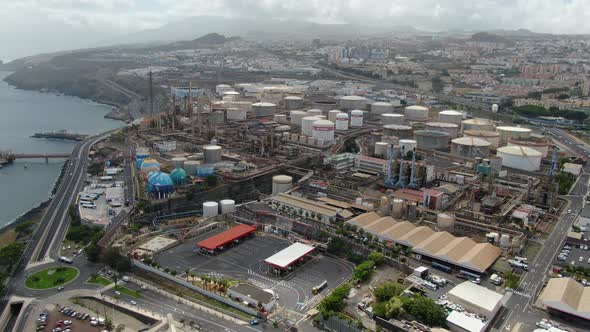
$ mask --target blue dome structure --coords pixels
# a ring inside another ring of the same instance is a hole
[[[171,172],[170,176],[172,180],[175,185],[181,185],[185,184],[188,180],[187,174],[185,170],[181,168],[176,168]]]
[[[162,172],[154,172],[150,175],[148,180],[147,191],[151,194],[156,195],[159,197],[166,196],[174,191],[174,187],[172,179],[167,173]]]
[[[145,176],[151,172],[154,171],[160,171],[160,163],[156,160],[151,158],[147,158],[146,160],[145,158],[141,164],[140,172]]]

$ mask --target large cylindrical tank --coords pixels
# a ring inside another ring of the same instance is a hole
[[[508,234],[502,234],[500,238],[500,247],[504,248],[508,248],[511,246],[510,237]]]
[[[423,125],[425,125],[425,129],[437,131],[442,131],[448,133],[451,138],[455,138],[458,136],[459,130],[459,125],[451,123],[435,122],[428,122]]]
[[[284,98],[285,106],[286,109],[289,110],[301,109],[303,106],[303,100],[301,97],[295,96],[288,96]]]
[[[290,123],[294,125],[301,126],[302,119],[307,116],[307,113],[303,111],[299,111],[295,110],[296,111],[290,111]]]
[[[243,101],[236,101],[228,103],[228,109],[239,109],[245,112],[246,114],[252,112],[252,104],[251,102]]]
[[[322,140],[325,142],[330,142],[334,140],[335,124],[328,120],[319,120],[314,122],[313,121],[312,130],[312,135],[314,139]]]
[[[334,109],[338,107],[338,103],[335,101],[317,101],[312,103],[312,107],[316,109],[319,109],[326,112],[332,109]]]
[[[328,120],[334,122],[336,122],[336,118],[337,114],[342,113],[338,110],[330,110],[328,113]]]
[[[272,195],[274,196],[292,189],[293,178],[291,176],[285,175],[277,175],[272,177]]]
[[[240,98],[240,93],[232,90],[233,91],[226,91],[222,93],[222,97],[223,101],[228,102],[238,101]]]
[[[532,130],[527,128],[522,127],[506,126],[500,126],[496,128],[496,131],[500,133],[500,144],[502,145],[507,144],[508,141],[514,139],[522,139],[530,137]]]
[[[389,143],[383,142],[379,142],[375,143],[375,149],[374,153],[375,157],[385,159],[389,156],[388,155]]]
[[[552,144],[548,141],[541,141],[519,140],[515,140],[513,139],[508,141],[508,146],[522,146],[530,148],[536,150],[541,153],[543,158],[545,158],[548,156],[551,145]]]
[[[383,134],[386,136],[395,136],[401,139],[411,139],[413,136],[413,128],[409,126],[391,124],[393,125],[384,125],[383,128]]]
[[[312,136],[313,134],[313,123],[316,121],[321,120],[317,117],[307,116],[302,118],[301,127],[301,131],[302,135],[308,136]]]
[[[319,109],[311,109],[307,110],[307,115],[310,116],[321,116],[323,115],[323,111]]]
[[[445,213],[441,213],[437,214],[437,230],[440,231],[445,231],[450,233],[454,233],[455,223],[456,223],[454,215],[452,215]]]
[[[197,174],[197,168],[202,164],[198,161],[190,160],[186,160],[184,164],[184,168],[188,175],[192,176],[196,176]]]
[[[471,137],[460,137],[452,140],[451,149],[451,153],[455,155],[470,158],[474,158],[478,157],[485,158],[489,156],[491,144],[487,141],[482,139]]]
[[[276,111],[276,104],[267,102],[260,102],[252,104],[252,110],[255,116],[264,116],[273,115]]]
[[[395,124],[400,125],[404,123],[404,116],[403,114],[391,113],[383,113],[385,114],[381,114],[380,119],[381,117],[381,121],[384,125]]]
[[[393,106],[391,103],[385,102],[376,102],[371,105],[371,113],[374,114],[380,114],[391,113],[393,110]]]
[[[446,132],[429,130],[418,130],[414,132],[414,137],[417,143],[418,148],[432,149],[437,150],[445,150],[449,148],[450,135]]]
[[[452,110],[446,110],[439,112],[438,116],[439,120],[439,122],[446,123],[452,123],[458,125],[460,125],[462,120],[463,120],[463,113],[458,111]]]
[[[399,142],[400,147],[402,151],[405,151],[405,153],[412,151],[417,148],[417,141],[412,139],[400,139]]]
[[[350,126],[353,127],[361,127],[363,124],[363,120],[364,112],[360,110],[352,110],[350,114]]]
[[[360,110],[364,110],[366,107],[366,100],[364,97],[351,95],[353,96],[345,96],[341,98],[340,97],[339,103],[340,101],[340,108],[343,110],[353,110],[357,109]]]
[[[348,130],[349,122],[349,118],[348,114],[344,113],[340,113],[336,115],[336,130]]]
[[[233,91],[233,89],[231,86],[224,84],[219,84],[218,86],[217,84],[215,89],[217,94],[221,96],[224,92],[231,91]]]
[[[394,198],[392,202],[392,216],[395,218],[401,218],[404,213],[404,200],[398,198]]]
[[[225,115],[224,111],[219,110],[212,112],[210,115],[211,123],[216,124],[223,124],[225,121]]]
[[[247,111],[239,108],[228,108],[226,111],[226,116],[228,121],[238,121],[245,120],[247,116]]]
[[[520,238],[515,236],[515,237],[512,238],[511,245],[511,249],[513,254],[515,255],[519,253],[521,248],[521,243]]]
[[[473,137],[481,139],[488,141],[491,145],[491,149],[495,149],[499,146],[500,138],[500,133],[494,131],[476,130],[465,130],[463,133],[465,137]]]
[[[203,217],[213,217],[218,215],[219,213],[219,204],[216,202],[210,201],[208,201],[203,203]]]
[[[476,118],[472,119],[462,120],[462,129],[463,131],[468,130],[476,130],[491,131],[495,131],[495,126],[493,123],[486,119]]]
[[[171,159],[172,165],[175,168],[184,168],[184,164],[187,160],[187,158],[183,157],[175,157]]]
[[[417,121],[423,121],[429,118],[429,110],[427,107],[415,105],[411,106],[405,107],[404,113],[405,117],[406,120]]]
[[[542,158],[542,153],[536,150],[527,147],[519,146],[505,146],[497,149],[497,156],[502,159],[502,165],[508,167],[528,171],[536,171],[540,169],[541,160]]]
[[[204,162],[207,164],[211,164],[221,162],[222,158],[222,150],[221,146],[213,145],[208,145],[210,146],[206,146],[203,148],[204,154]]]
[[[283,124],[288,123],[287,119],[287,115],[283,114],[276,114],[273,116],[273,120],[278,123]]]
[[[221,213],[222,214],[230,213],[235,211],[235,201],[230,199],[225,199],[220,201]]]

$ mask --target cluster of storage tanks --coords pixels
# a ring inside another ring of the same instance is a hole
[[[203,212],[203,217],[207,218],[216,216],[220,214],[226,214],[235,211],[235,201],[230,199],[225,199],[218,202],[212,201],[208,201],[204,202],[202,206]]]
[[[519,252],[521,245],[521,241],[519,237],[512,237],[508,234],[502,234],[495,232],[490,232],[486,234],[486,241],[489,243],[494,244],[504,249],[511,249],[515,253]]]

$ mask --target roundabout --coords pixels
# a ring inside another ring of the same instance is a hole
[[[78,276],[80,271],[74,267],[60,266],[45,269],[37,272],[27,277],[25,281],[25,286],[30,289],[34,289],[39,290],[49,289],[65,285],[73,280]]]

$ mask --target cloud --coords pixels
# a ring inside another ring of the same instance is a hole
[[[505,29],[528,28],[534,31],[554,33],[590,33],[590,7],[587,0],[378,0],[0,0],[0,42],[2,46],[0,57],[6,57],[6,42],[19,43],[15,35],[30,43],[29,48],[33,51],[44,49],[51,50],[51,41],[56,48],[90,46],[99,41],[149,28],[153,28],[189,17],[203,15],[213,16],[292,19],[328,23],[351,23],[363,25],[380,25],[384,26],[407,25],[434,31],[457,29]],[[21,51],[12,54],[25,52],[27,46],[19,42]],[[35,45],[34,38],[41,39],[41,48]]]

